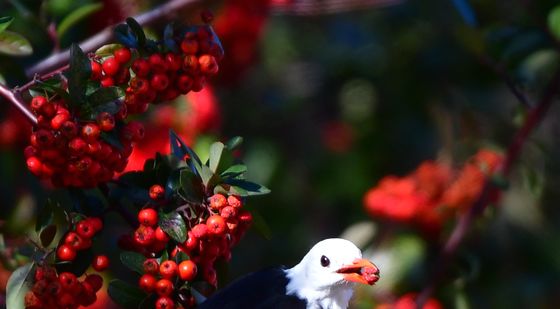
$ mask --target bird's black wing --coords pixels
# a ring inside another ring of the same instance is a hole
[[[283,268],[268,268],[242,277],[216,293],[198,306],[199,309],[249,309],[253,308],[264,309],[302,309],[306,308],[306,302],[294,296],[290,296],[286,295],[286,288],[288,281]]]

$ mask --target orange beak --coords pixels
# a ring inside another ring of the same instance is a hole
[[[364,259],[357,259],[350,265],[345,265],[336,271],[337,273],[341,273],[346,281],[355,282],[359,283],[364,284],[372,285],[379,280],[379,269],[373,263],[368,260]]]

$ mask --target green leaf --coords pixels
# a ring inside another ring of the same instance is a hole
[[[140,274],[144,274],[143,264],[146,259],[142,254],[136,252],[132,252],[126,251],[120,254],[120,260],[122,264],[131,270]]]
[[[33,269],[34,263],[30,263],[20,267],[13,272],[9,279],[7,283],[6,290],[6,304],[7,308],[21,309],[25,308],[24,301],[25,294],[31,289],[31,285],[28,281],[28,279],[31,275]]]
[[[66,16],[60,23],[57,28],[57,34],[59,38],[63,38],[66,33],[70,28],[83,19],[92,14],[98,11],[103,7],[103,3],[93,3],[91,4],[83,5]]]
[[[202,180],[203,185],[207,188],[208,188],[211,183],[211,181],[214,177],[215,175],[207,165],[200,164],[194,160],[193,165],[194,165],[197,172]]]
[[[111,86],[113,87],[102,87],[97,89],[87,97],[87,101],[93,106],[98,106],[117,101],[118,99],[124,96],[124,92],[118,87]]]
[[[140,24],[134,19],[130,17],[125,20],[127,24],[135,35],[137,39],[139,46],[144,46],[146,42],[146,37],[144,32]]]
[[[232,138],[227,142],[226,143],[226,147],[230,150],[232,150],[236,148],[242,144],[243,140],[243,138],[239,136],[237,136]]]
[[[48,199],[47,202],[43,208],[42,208],[37,216],[36,224],[35,227],[35,231],[37,232],[44,228],[52,223],[54,216],[55,208],[60,206],[56,204],[50,199]]]
[[[218,166],[219,166],[223,151],[225,147],[224,143],[219,142],[215,142],[210,146],[209,163],[210,170],[214,173],[218,170]]]
[[[193,172],[188,169],[182,169],[180,172],[180,183],[181,189],[184,194],[183,197],[192,202],[199,203],[203,200],[203,190],[201,180]]]
[[[240,179],[228,179],[223,182],[231,185],[230,189],[230,193],[235,195],[246,196],[261,195],[270,193],[270,189],[267,188],[261,185],[244,180]]]
[[[108,293],[112,300],[116,303],[124,308],[138,308],[139,306],[147,295],[142,290],[137,287],[119,279],[113,279],[109,284]]]
[[[558,39],[560,39],[560,5],[557,5],[552,9],[548,15],[548,26],[550,30],[551,33]]]
[[[187,237],[187,229],[186,224],[181,215],[175,211],[167,214],[160,212],[158,225],[173,239],[179,243],[185,242]]]
[[[13,56],[27,56],[33,54],[33,49],[29,41],[24,37],[19,34],[9,31],[2,31],[0,34],[0,54],[5,54]]]
[[[112,146],[120,150],[124,149],[123,148],[123,146],[120,140],[116,135],[116,130],[112,130],[114,131],[106,132],[101,132],[100,136],[102,140],[106,142]]]
[[[3,30],[7,29],[13,20],[13,17],[7,16],[3,17],[0,17],[0,32],[5,31]]]
[[[117,50],[123,47],[123,45],[121,44],[106,44],[96,50],[95,53],[98,56],[105,57],[112,56],[116,50]]]
[[[84,53],[78,45],[74,43],[70,49],[70,60],[68,74],[68,90],[70,97],[69,107],[74,110],[79,110],[82,104],[86,103],[85,101],[86,97],[87,81],[91,75],[91,66],[89,58]]]
[[[51,244],[55,237],[57,232],[57,226],[53,224],[46,226],[41,232],[40,231],[39,237],[41,241],[41,245],[45,248],[46,248]]]
[[[247,167],[245,165],[241,164],[238,164],[231,166],[223,172],[221,173],[221,177],[224,178],[235,178],[243,174],[247,171]]]

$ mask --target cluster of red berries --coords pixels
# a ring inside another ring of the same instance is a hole
[[[419,308],[416,304],[416,300],[418,295],[417,293],[407,293],[396,300],[392,303],[385,303],[377,305],[374,309],[415,309]],[[424,309],[440,309],[444,308],[438,300],[431,298],[424,303],[424,305],[420,308]]]
[[[142,124],[134,121],[126,124],[120,133],[120,141],[123,146],[121,150],[102,139],[102,133],[114,130],[116,122],[124,118],[126,113],[118,113],[114,116],[107,112],[99,113],[95,122],[82,121],[70,113],[65,102],[61,99],[49,99],[43,96],[35,96],[31,102],[31,108],[37,116],[38,126],[30,136],[30,144],[24,151],[28,169],[37,176],[43,179],[50,179],[53,185],[59,187],[93,187],[100,183],[111,180],[115,172],[123,171],[127,163],[127,159],[132,151],[132,143],[143,139],[144,131]]]
[[[190,260],[181,261],[178,265],[174,260],[166,260],[159,264],[156,258],[149,258],[144,261],[143,266],[144,273],[140,278],[138,282],[139,287],[148,294],[155,292],[158,296],[155,304],[155,308],[160,309],[171,309],[175,308],[175,299],[179,299],[183,307],[191,308],[195,306],[195,300],[188,290],[175,288],[181,286],[186,282],[193,281],[197,275],[198,269],[196,264]]]
[[[144,264],[145,274],[140,278],[139,285],[147,293],[156,292],[159,297],[156,303],[156,308],[174,308],[173,300],[180,300],[182,306],[188,308],[194,306],[194,299],[188,290],[179,290],[185,281],[202,280],[217,287],[217,276],[215,268],[215,262],[219,257],[227,261],[231,260],[231,250],[238,242],[252,223],[252,215],[246,210],[242,208],[242,200],[237,196],[231,195],[227,197],[221,194],[215,194],[209,198],[201,214],[187,221],[188,225],[192,227],[188,230],[186,240],[182,243],[173,242],[163,229],[158,224],[158,211],[152,208],[145,208],[139,211],[138,218],[140,225],[134,232],[133,236],[125,235],[118,241],[121,248],[142,253],[148,258]],[[188,256],[189,260],[177,261],[167,260],[158,265],[154,257],[166,249],[170,250],[170,258],[178,258],[180,251]],[[159,185],[155,185],[150,188],[149,193],[152,200],[161,202],[164,198],[165,190]]]
[[[41,266],[36,269],[32,289],[25,294],[24,303],[26,309],[42,309],[46,308],[59,309],[69,309],[78,308],[81,306],[87,307],[95,303],[97,299],[96,293],[100,290],[103,284],[103,278],[96,274],[91,274],[87,275],[80,281],[73,273],[65,272],[58,274],[53,267],[45,266]]]
[[[428,232],[438,232],[444,220],[454,215],[459,211],[463,211],[472,205],[482,190],[486,179],[494,173],[502,160],[502,155],[489,150],[481,150],[466,163],[457,173],[450,166],[430,161],[422,163],[415,171],[405,177],[388,176],[384,178],[374,187],[367,192],[364,197],[365,208],[372,217],[417,225]],[[494,202],[499,197],[494,197]]]
[[[142,113],[146,111],[149,104],[172,100],[182,94],[186,94],[191,91],[200,91],[204,86],[208,77],[216,74],[219,69],[217,61],[223,57],[223,51],[220,44],[216,41],[214,35],[208,25],[198,26],[187,32],[180,42],[180,53],[155,53],[148,56],[135,59],[130,66],[134,75],[126,89],[126,95],[125,100],[129,113]],[[108,57],[103,64],[109,61],[121,63]],[[114,59],[118,58],[115,53]]]
[[[58,246],[56,254],[58,259],[62,261],[73,261],[76,257],[78,251],[87,249],[92,246],[92,239],[103,227],[102,221],[96,217],[91,217],[84,219],[77,222],[74,229],[66,233],[62,239],[62,243]],[[108,265],[108,259],[104,256],[99,256],[94,259],[93,267],[98,271],[104,270]]]

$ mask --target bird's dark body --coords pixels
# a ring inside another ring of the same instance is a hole
[[[283,268],[270,268],[250,274],[239,279],[216,293],[196,308],[203,309],[249,309],[253,308],[260,309],[305,309],[307,304],[306,301],[292,295],[286,295],[286,287],[288,283],[288,279]]]

